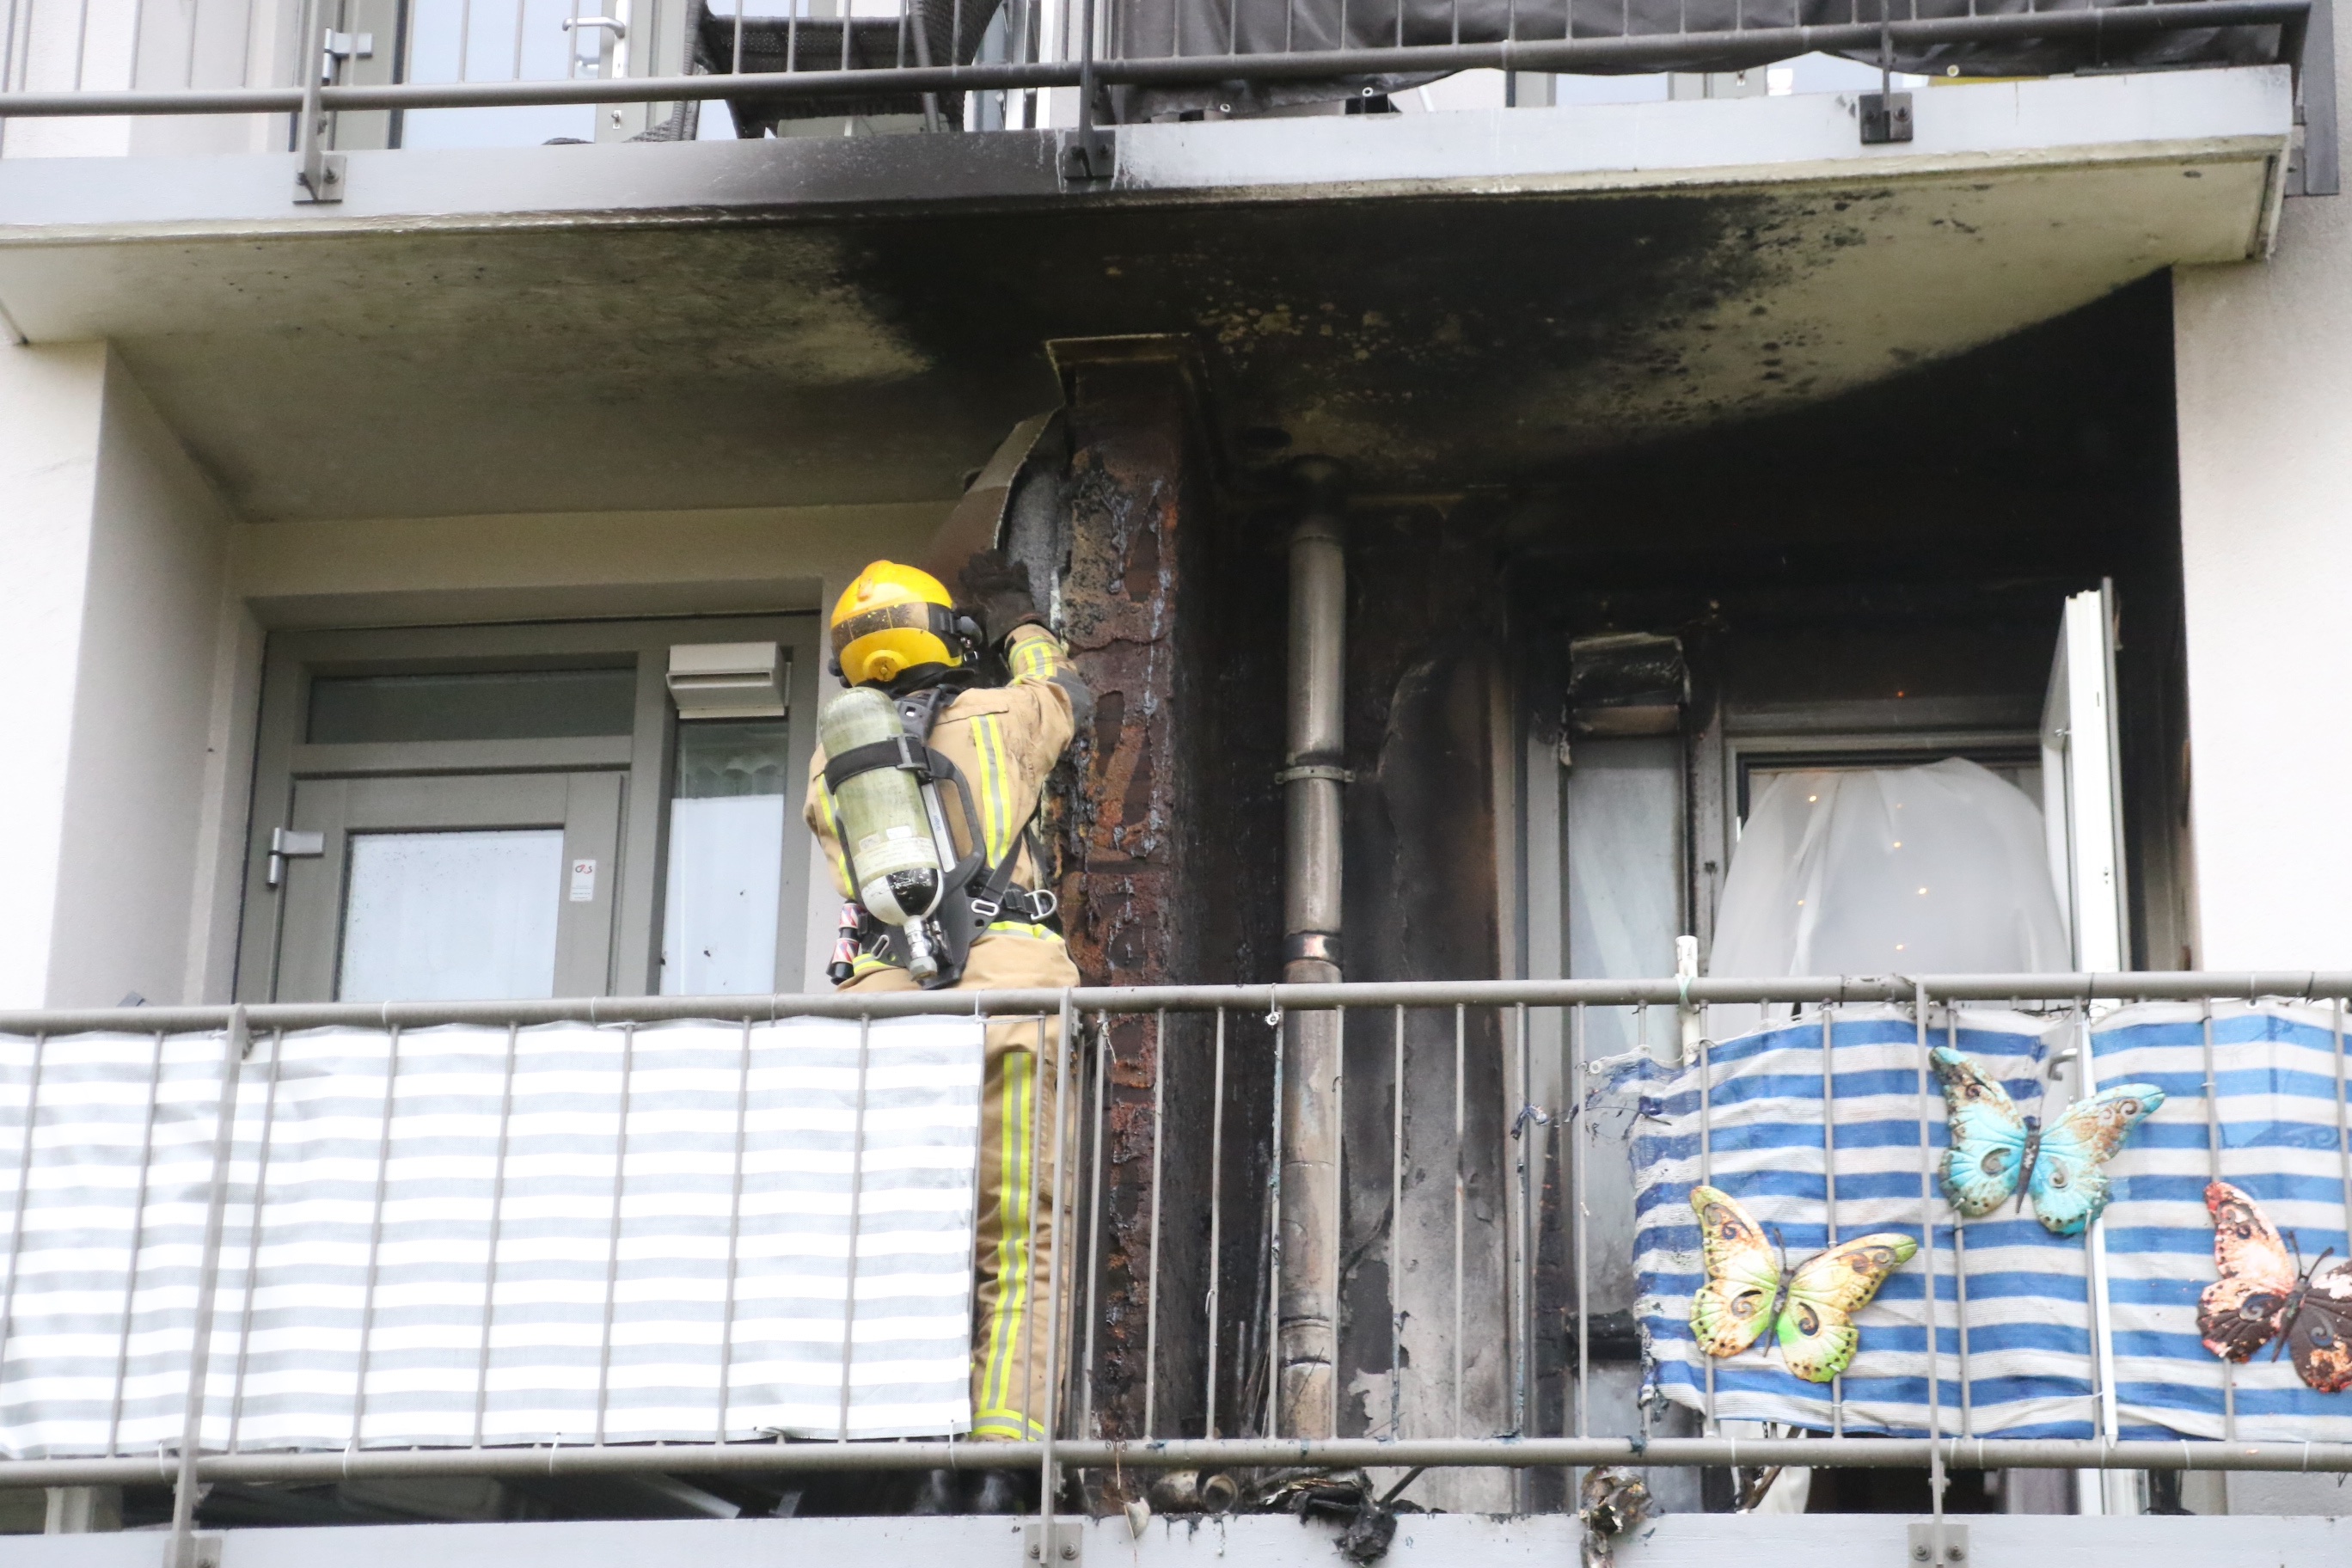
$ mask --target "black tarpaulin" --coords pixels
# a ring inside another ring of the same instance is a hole
[[[1720,35],[1733,31],[1879,23],[1876,0],[1116,0],[1114,52],[1126,58],[1239,55],[1520,41],[1718,35],[1693,41],[1691,51],[1612,68],[1622,73],[1748,69],[1775,58],[1765,38],[1727,48]],[[2280,58],[2280,27],[2270,26],[1942,43],[1913,47],[1895,42],[1893,68],[1910,73],[1969,77],[2049,76],[2091,69],[2139,69],[2191,65],[2272,63]],[[1136,120],[1179,110],[1229,107],[1238,112],[1402,90],[1434,78],[1370,74],[1326,79],[1142,87],[1133,90],[1122,118]],[[1894,21],[2085,11],[2089,0],[1895,0]],[[1875,48],[1850,51],[1853,58],[1878,63]]]

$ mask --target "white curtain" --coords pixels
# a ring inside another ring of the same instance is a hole
[[[1793,772],[1773,776],[1755,799],[1729,866],[1708,971],[1723,977],[1859,974],[2048,972],[2071,966],[2066,928],[2049,871],[2041,810],[2025,794],[1977,763],[1955,758],[1919,767]]]

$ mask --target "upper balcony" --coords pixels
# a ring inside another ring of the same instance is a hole
[[[2300,62],[2332,59],[2326,0],[2233,0],[1995,12],[1940,0],[1877,18],[1850,5],[1404,4],[922,0],[729,11],[636,0],[599,16],[520,0],[311,7],[259,0],[188,9],[26,0],[11,11],[0,101],[0,309],[26,340],[109,339],[249,520],[939,500],[1008,426],[1055,398],[1045,343],[1152,332],[1196,343],[1220,441],[1245,457],[1266,432],[1349,463],[1366,489],[1396,493],[1517,483],[1567,455],[1824,397],[2048,319],[2164,267],[2264,256],[2284,195],[2334,189],[2333,71]],[[725,438],[752,405],[810,437],[787,452]]]

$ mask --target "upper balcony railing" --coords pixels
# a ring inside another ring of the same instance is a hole
[[[166,7],[143,0],[105,9],[76,0],[8,0],[0,43],[0,149],[36,153],[53,144],[19,128],[67,117],[247,116],[246,150],[301,152],[304,200],[334,200],[337,153],[363,149],[549,141],[660,141],[819,132],[1055,130],[1064,176],[1079,185],[1114,174],[1114,124],[1177,118],[1222,118],[1310,105],[1358,113],[1428,101],[1428,84],[1459,72],[1496,71],[1496,105],[1637,97],[1589,83],[1646,75],[1658,97],[1788,90],[1799,73],[1774,62],[1812,60],[1806,81],[1855,90],[1863,142],[1910,140],[1909,87],[1933,78],[2004,77],[2332,60],[2328,0],[236,0],[226,6]],[[2299,82],[2312,158],[2306,188],[2333,190],[2333,69],[2328,66]],[[728,105],[730,129],[702,112],[715,100]]]
[[[2352,974],[2134,973],[1635,982],[1481,982],[0,1013],[0,1487],[170,1483],[184,1543],[206,1481],[295,1484],[370,1476],[760,1473],[990,1467],[1062,1470],[1374,1466],[1507,1471],[1522,1509],[1559,1502],[1535,1478],[1598,1466],[1803,1468],[2058,1468],[2091,1474],[2196,1469],[2352,1471],[2352,1419],[2302,1386],[2295,1363],[2219,1362],[2198,1343],[2194,1309],[2212,1237],[2208,1183],[2233,1183],[2314,1255],[2352,1222],[2352,1107],[2343,1036]],[[1842,1376],[1800,1383],[1767,1331],[1738,1356],[1706,1355],[1686,1325],[1702,1271],[1690,1199],[1704,1185],[1746,1203],[1791,1262],[1867,1232],[1900,1243]],[[1942,1183],[1937,1049],[1959,1052],[2045,1120],[2104,1085],[2159,1103],[2105,1163],[2114,1205],[2072,1237],[2046,1207],[1963,1216]],[[1057,1238],[1023,1333],[1045,1367],[1036,1441],[924,1437],[961,1399],[974,1194],[1011,1179]],[[982,1025],[1029,1077],[1009,1101],[1060,1111],[1004,1120],[992,1168],[979,1115]],[[1640,1364],[1640,1399],[1617,1409],[1599,1362]]]

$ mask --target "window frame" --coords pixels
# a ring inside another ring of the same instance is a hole
[[[667,649],[683,642],[776,641],[789,660],[786,693],[790,779],[804,778],[814,745],[822,660],[822,625],[814,613],[374,628],[299,629],[272,633],[266,645],[242,887],[234,995],[248,1003],[275,999],[283,900],[265,884],[271,829],[288,823],[300,779],[606,771],[622,777],[621,829],[613,876],[614,923],[604,995],[658,995],[667,842],[679,720],[667,685]],[[635,671],[632,730],[627,735],[527,740],[312,744],[303,738],[313,679],[329,677],[580,668],[600,664]],[[796,800],[788,797],[777,924],[777,984],[798,990],[805,966],[812,861]]]

